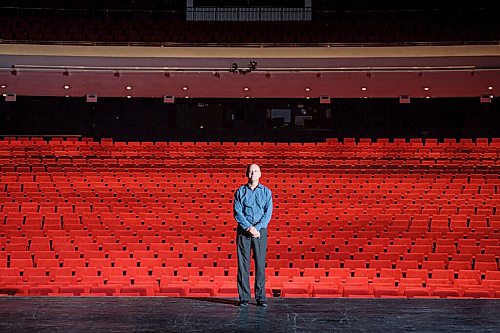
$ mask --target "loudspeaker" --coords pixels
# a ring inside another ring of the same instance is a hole
[[[409,104],[410,102],[410,97],[407,95],[401,95],[399,98],[399,102],[402,104]]]
[[[97,101],[97,95],[95,94],[88,94],[86,97],[86,102],[92,103],[96,103]]]
[[[320,104],[329,104],[331,103],[331,99],[330,96],[320,96]]]
[[[175,97],[173,97],[175,96],[165,95],[163,99],[163,102],[166,103],[174,103],[175,101]]]
[[[488,95],[484,94],[486,95],[481,95],[480,98],[480,102],[483,103],[491,103],[492,99],[490,95]]]
[[[15,102],[17,98],[16,95],[17,94],[11,93],[6,93],[5,96],[5,101],[8,102]]]

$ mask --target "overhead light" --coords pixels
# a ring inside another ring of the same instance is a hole
[[[427,87],[422,88],[426,91],[430,91],[428,90],[431,88]]]
[[[362,92],[363,91],[366,91],[367,89],[367,87],[361,87]]]
[[[186,95],[185,98],[188,99],[190,97]]]
[[[493,86],[489,86],[488,89],[489,90],[493,90]],[[4,88],[4,86],[1,87]]]
[[[309,99],[310,99],[310,96],[307,96],[304,98]]]
[[[67,98],[71,97],[69,95],[65,95],[66,99]]]
[[[425,96],[426,99],[430,99],[430,96]]]
[[[311,89],[312,88],[307,87],[306,86],[305,91],[309,92]]]
[[[250,89],[248,87],[244,87],[243,89],[244,91],[248,91]]]
[[[247,96],[244,97],[247,99],[249,99],[251,97],[247,95]]]
[[[189,87],[185,86],[181,88],[183,89],[182,90],[186,91],[189,89],[187,88]]]
[[[133,96],[130,95],[125,96],[129,99]]]
[[[0,84],[0,88],[4,89],[8,86],[3,84],[1,86]]]
[[[71,88],[70,87],[69,85],[65,85],[63,88],[67,90]]]
[[[133,88],[130,86],[126,86],[127,91],[128,90],[131,90]]]

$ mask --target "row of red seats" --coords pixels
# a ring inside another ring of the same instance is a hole
[[[361,276],[342,278],[337,276],[316,278],[312,276],[301,277],[295,276],[269,276],[266,288],[266,294],[270,297],[274,296],[291,297],[431,297],[447,298],[452,297],[477,298],[499,298],[500,277],[497,271],[489,272],[491,279],[484,280],[481,285],[475,277],[466,277],[452,281],[446,277],[422,280],[418,277],[401,278],[397,283],[392,276],[371,279]],[[204,296],[237,297],[235,278],[227,276],[216,276],[212,279],[191,277],[187,279],[182,277],[168,276],[147,279],[146,276],[136,276],[132,284],[130,278],[118,275],[105,278],[81,276],[79,284],[72,283],[78,279],[68,279],[66,284],[37,283],[33,284],[26,284],[18,283],[5,286],[0,292],[22,295],[102,295],[115,296],[131,293],[135,296],[152,296],[156,295],[169,296]]]

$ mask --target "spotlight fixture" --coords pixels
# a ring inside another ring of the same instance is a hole
[[[13,64],[11,68],[11,75],[16,76],[17,74],[17,70],[14,66]]]
[[[257,62],[252,60],[251,62],[250,60],[248,67],[249,71],[253,71],[256,70],[257,64]]]
[[[120,77],[120,73],[117,71],[114,72],[114,77],[118,77],[116,78]]]
[[[367,87],[361,87],[362,92],[363,91],[366,91],[367,89]]]
[[[244,91],[248,91],[250,89],[248,87],[244,87],[243,89]]]
[[[239,68],[238,64],[236,62],[232,63],[231,67],[229,68],[229,72],[233,73],[234,74],[240,74],[244,75],[253,71],[256,70],[257,66],[257,62],[252,60],[253,61],[250,61],[247,68]]]
[[[69,76],[69,72],[67,69],[63,72],[63,76]]]
[[[238,66],[238,64],[236,63],[232,63],[231,68],[230,66],[229,72],[233,73],[234,74],[239,74],[240,72]]]
[[[312,88],[306,87],[305,86],[305,91],[309,92],[311,89]]]
[[[429,91],[429,89],[431,88],[427,87],[422,88],[425,90],[423,91]]]
[[[214,77],[219,78],[220,78],[220,73],[218,72],[214,72],[213,75]]]
[[[1,86],[0,84],[0,88],[4,89],[8,86],[7,85],[3,84]]]
[[[126,86],[126,90],[130,90],[133,88],[130,86]]]
[[[168,78],[169,76],[170,78],[170,73],[169,72],[165,72],[164,76]]]
[[[182,90],[186,91],[189,89],[187,88],[189,87],[185,86],[181,88],[183,89]]]
[[[66,90],[70,89],[70,86],[69,85],[65,85],[63,88]]]
[[[493,86],[489,86],[488,89],[489,90],[493,90]],[[2,86],[3,89],[5,86]]]

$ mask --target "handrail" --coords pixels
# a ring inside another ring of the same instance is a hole
[[[153,47],[248,47],[261,48],[284,47],[387,47],[410,46],[447,46],[470,45],[500,45],[500,40],[480,41],[448,41],[426,42],[364,42],[340,43],[336,42],[328,43],[236,43],[232,42],[216,43],[210,43],[196,42],[192,43],[178,42],[115,42],[93,41],[75,41],[41,40],[14,40],[0,39],[0,44],[21,44],[44,45],[91,46],[130,46]]]

